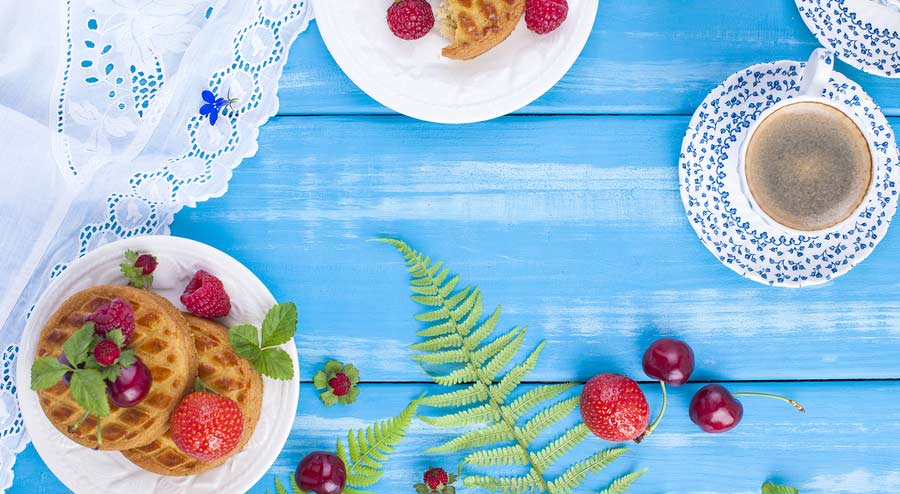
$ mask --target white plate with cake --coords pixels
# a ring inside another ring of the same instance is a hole
[[[300,389],[297,353],[292,336],[296,326],[296,306],[278,303],[257,276],[233,258],[207,245],[172,236],[136,237],[105,245],[74,262],[50,286],[32,311],[22,338],[17,366],[18,398],[27,429],[37,452],[58,478],[76,494],[106,492],[197,494],[247,491],[266,473],[287,441],[296,413]]]
[[[433,26],[407,37],[424,35],[416,40],[402,39],[388,24],[388,10],[397,6],[392,0],[333,0],[316,4],[316,21],[323,38],[334,59],[353,82],[378,102],[400,113],[422,120],[441,123],[467,123],[487,120],[511,113],[531,103],[553,87],[568,71],[581,53],[593,28],[598,9],[598,0],[567,0],[564,20],[550,32],[541,35],[529,28],[529,24],[540,31],[550,29],[535,25],[525,11],[527,2],[544,2],[552,7],[562,4],[563,0],[486,0],[473,3],[460,0],[404,0],[420,2],[422,16],[428,16],[427,8],[431,9],[434,17]]]

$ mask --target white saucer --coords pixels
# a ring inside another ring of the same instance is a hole
[[[179,296],[196,269],[206,269],[221,279],[231,298],[232,308],[230,315],[221,321],[228,326],[249,322],[259,327],[266,313],[277,301],[255,275],[233,258],[209,246],[190,240],[166,236],[130,238],[105,245],[74,262],[52,283],[33,310],[22,337],[17,366],[18,399],[27,430],[38,453],[53,473],[76,494],[116,493],[219,494],[227,492],[246,492],[267,472],[284,446],[295,418],[299,395],[299,372],[296,348],[293,340],[282,346],[294,361],[294,380],[277,381],[264,377],[263,411],[253,435],[245,448],[220,467],[191,477],[165,477],[143,470],[127,460],[118,452],[96,451],[81,446],[62,435],[49,421],[40,406],[36,392],[30,389],[30,369],[42,327],[63,300],[78,291],[100,284],[123,284],[124,279],[118,268],[126,249],[152,253],[160,259],[153,290],[180,307]]]
[[[693,116],[683,142],[679,170],[682,201],[691,224],[703,243],[722,263],[743,276],[766,285],[789,287],[809,286],[826,282],[846,273],[868,256],[886,233],[897,206],[896,168],[898,163],[898,151],[893,131],[876,104],[859,86],[836,71],[822,95],[841,101],[870,125],[877,140],[875,187],[876,192],[856,221],[840,230],[817,236],[790,235],[774,230],[752,210],[734,178],[740,146],[750,126],[767,107],[790,95],[799,93],[799,81],[805,62],[782,61],[773,63],[756,65],[734,74],[707,96]]]
[[[900,77],[900,0],[795,0],[803,20],[822,45],[831,49],[842,60],[859,69],[876,75],[890,77]]]
[[[440,123],[468,123],[487,120],[508,114],[533,102],[557,83],[575,62],[587,41],[593,27],[598,8],[598,0],[569,0],[568,18],[557,31],[543,36],[532,33],[526,28],[524,18],[509,38],[489,52],[471,61],[455,61],[441,57],[441,50],[448,42],[441,37],[436,26],[429,35],[419,40],[405,41],[393,36],[386,22],[386,13],[393,0],[329,0],[315,4],[316,21],[328,49],[340,67],[359,88],[383,105],[413,118]],[[442,0],[429,0],[434,8]]]

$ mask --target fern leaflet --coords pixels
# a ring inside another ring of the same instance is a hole
[[[626,494],[626,491],[635,480],[647,472],[647,468],[642,470],[624,475],[613,481],[609,487],[598,493],[600,494]]]
[[[429,451],[433,453],[467,452],[462,465],[485,467],[524,465],[528,472],[518,476],[469,475],[462,480],[464,486],[513,494],[540,492],[551,494],[569,494],[579,487],[589,474],[598,472],[625,452],[622,447],[601,451],[571,466],[556,478],[549,478],[546,472],[590,434],[587,428],[579,423],[536,452],[531,451],[535,439],[578,409],[578,397],[558,399],[575,384],[556,384],[539,386],[514,399],[509,398],[535,366],[546,343],[541,342],[519,362],[514,363],[524,344],[528,328],[516,327],[503,331],[497,331],[501,308],[483,320],[482,293],[478,287],[467,286],[457,289],[460,279],[440,262],[435,262],[396,239],[377,239],[395,247],[405,259],[411,278],[412,299],[426,308],[414,318],[428,326],[416,333],[425,339],[410,348],[420,353],[414,357],[437,384],[444,386],[464,385],[463,388],[425,398],[421,404],[439,409],[456,409],[437,416],[420,418],[432,425],[442,427],[477,426]],[[625,489],[641,472],[617,479],[610,488]],[[440,371],[428,370],[429,365],[439,365]]]
[[[341,494],[374,494],[373,492],[364,490],[378,482],[383,475],[382,463],[387,460],[388,456],[404,437],[411,422],[423,398],[421,397],[414,401],[396,417],[371,425],[367,429],[348,432],[346,449],[341,439],[337,440],[337,456],[344,462],[347,474],[345,487]],[[292,475],[289,480],[293,494],[305,494],[297,484],[295,479]],[[276,494],[289,494],[277,477],[275,483]]]

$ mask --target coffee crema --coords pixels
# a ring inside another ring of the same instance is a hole
[[[818,102],[800,102],[784,106],[766,117],[750,138],[746,149],[744,171],[749,191],[756,203],[771,219],[794,230],[811,231],[829,228],[847,219],[860,205],[867,195],[873,176],[873,160],[866,138],[852,119],[836,108]]]

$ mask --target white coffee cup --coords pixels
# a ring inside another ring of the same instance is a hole
[[[875,192],[874,184],[876,168],[874,159],[876,155],[875,138],[868,126],[867,122],[856,115],[848,106],[825,95],[825,88],[830,81],[833,71],[834,55],[826,49],[819,48],[813,52],[801,76],[799,93],[795,96],[787,97],[763,111],[750,127],[741,145],[739,154],[738,173],[741,192],[752,210],[769,226],[786,234],[795,235],[814,236],[851,227],[868,205]],[[871,179],[865,195],[855,210],[843,220],[826,228],[818,230],[799,230],[780,223],[767,214],[754,198],[747,179],[746,168],[748,147],[763,122],[775,112],[787,106],[807,102],[813,102],[828,106],[846,115],[855,125],[866,140],[872,161]]]

